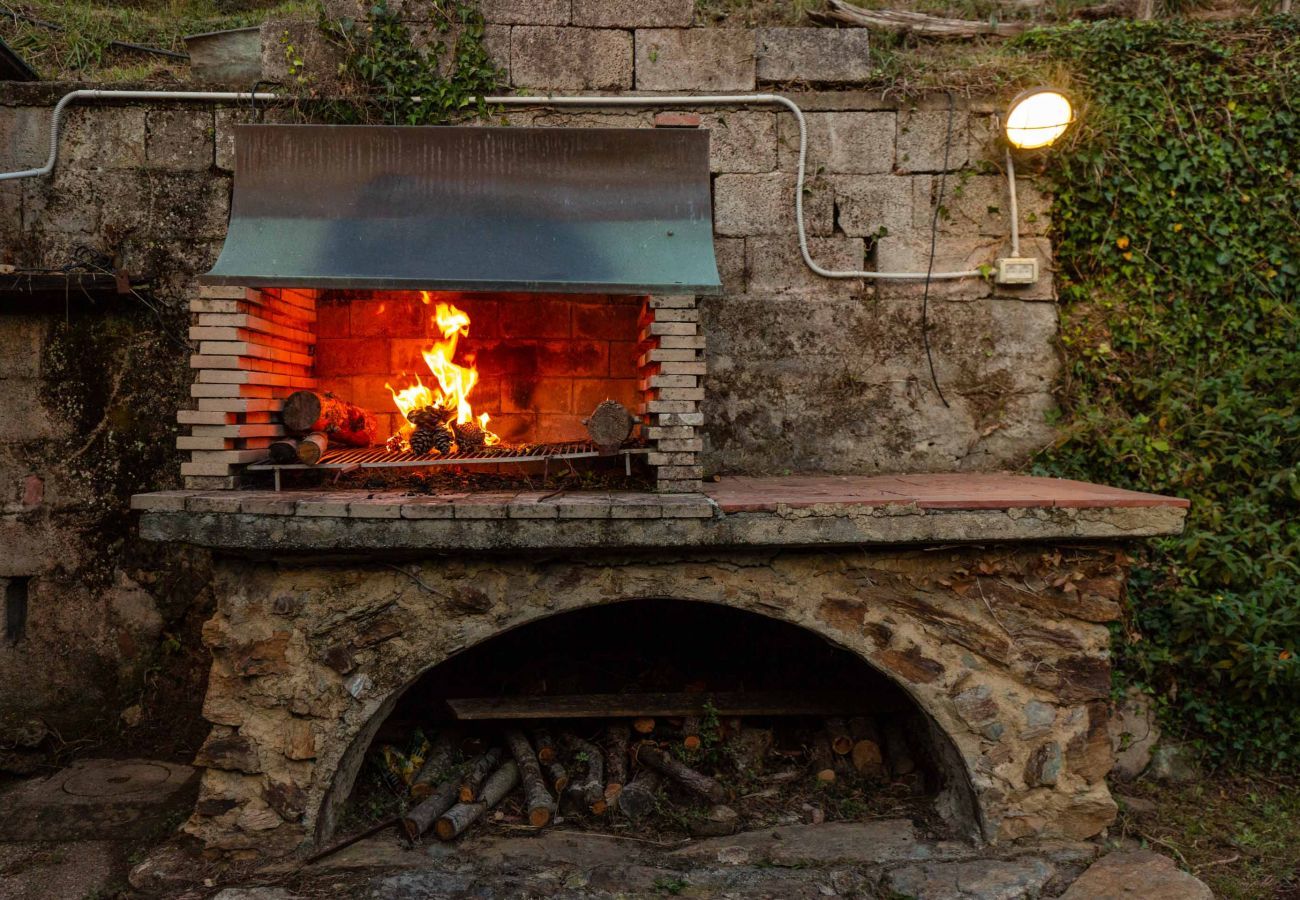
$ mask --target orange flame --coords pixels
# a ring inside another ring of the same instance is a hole
[[[437,382],[437,389],[424,385],[417,374],[414,384],[399,390],[386,383],[395,404],[404,417],[410,412],[421,407],[435,404],[454,408],[456,412],[456,424],[463,424],[475,420],[470,395],[478,381],[478,374],[474,366],[465,367],[453,362],[460,336],[468,336],[470,321],[469,315],[451,304],[440,302],[435,305],[435,314],[432,321],[443,338],[421,351],[423,358]],[[489,415],[484,413],[477,417],[488,445],[499,444],[499,437],[488,430]],[[408,438],[415,428],[408,422],[399,430],[403,438]],[[429,292],[421,291],[421,299],[427,305],[432,304]]]

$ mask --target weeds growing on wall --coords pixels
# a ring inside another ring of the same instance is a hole
[[[1295,767],[1300,759],[1300,251],[1300,20],[1280,18],[1226,24],[1112,23],[1028,34],[1017,48],[1067,62],[1086,107],[1084,124],[1067,148],[1051,157],[1068,373],[1063,392],[1064,439],[1039,461],[1045,471],[1185,496],[1193,503],[1185,535],[1157,542],[1132,584],[1130,616],[1117,642],[1121,676],[1149,686],[1213,759]]]
[[[490,110],[482,98],[495,92],[503,80],[503,73],[492,61],[485,43],[485,23],[476,3],[451,0],[430,4],[428,13],[433,19],[421,48],[407,25],[380,0],[363,20],[324,20],[321,24],[328,38],[344,51],[340,72],[350,96],[345,100],[329,102],[316,110],[316,117],[342,123],[377,123],[399,125],[444,124],[462,119],[489,115]]]

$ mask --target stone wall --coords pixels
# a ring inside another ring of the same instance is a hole
[[[126,503],[133,492],[179,483],[174,417],[158,413],[180,405],[189,383],[182,299],[194,276],[213,262],[225,227],[230,175],[214,167],[213,129],[218,113],[211,109],[110,106],[71,109],[62,145],[63,157],[53,177],[0,183],[0,262],[23,268],[62,267],[83,260],[151,277],[149,291],[92,303],[75,292],[45,309],[12,295],[0,302],[0,589],[26,608],[19,633],[0,638],[0,718],[38,714],[67,740],[119,732],[121,712],[142,731],[171,732],[181,744],[194,731],[195,701],[155,716],[151,705],[170,684],[184,684],[191,674],[176,672],[194,650],[177,648],[173,638],[195,629],[207,605],[207,554],[147,545],[136,540]],[[0,170],[38,165],[48,153],[49,108],[70,86],[8,84],[0,90]]]
[[[90,251],[151,282],[151,290],[104,306],[72,302],[57,310],[17,313],[0,306],[0,539],[0,579],[27,597],[28,620],[22,638],[0,642],[0,711],[40,711],[75,735],[91,713],[111,719],[138,699],[133,686],[205,594],[202,556],[179,565],[177,551],[141,548],[125,511],[130,493],[175,486],[180,466],[173,413],[189,403],[185,301],[194,294],[194,276],[211,266],[224,235],[233,165],[232,123],[280,112],[204,105],[100,103],[70,108],[54,176],[0,184],[0,263],[61,268]],[[701,328],[708,341],[703,462],[708,473],[937,471],[1012,467],[1050,439],[1051,387],[1058,370],[1046,198],[1022,181],[1024,245],[1043,260],[1048,274],[1032,289],[997,289],[980,280],[935,285],[929,300],[930,340],[946,404],[931,385],[921,340],[920,288],[819,279],[803,266],[791,226],[797,137],[791,115],[765,107],[667,111],[517,110],[501,118],[510,124],[539,126],[697,126],[711,130],[717,252],[726,293],[701,302]],[[953,113],[948,171],[941,171],[949,115],[943,105],[894,103],[852,88],[867,74],[866,32],[808,28],[756,30],[693,27],[689,1],[484,0],[490,43],[514,90],[783,91],[807,110],[810,135],[808,214],[812,253],[834,267],[925,268],[930,218],[941,179],[947,182],[935,269],[985,264],[1007,250],[1006,205],[990,106],[963,102]],[[0,169],[26,168],[45,159],[49,110],[70,85],[8,85],[0,89]],[[314,35],[314,23],[269,24],[264,32],[268,78],[283,66],[282,34]],[[315,72],[334,71],[329,49],[315,38],[302,45]],[[415,0],[400,5],[414,24],[426,14]]]
[[[1118,618],[1123,575],[1110,549],[1061,551],[1029,545],[1013,550],[855,551],[683,554],[536,559],[472,559],[335,567],[228,560],[218,568],[218,612],[203,629],[214,663],[203,714],[215,727],[196,761],[207,769],[189,831],[215,849],[236,855],[288,851],[328,839],[372,737],[402,691],[437,663],[506,630],[549,616],[622,600],[663,597],[729,606],[809,629],[859,656],[903,687],[936,726],[954,757],[940,807],[951,822],[994,842],[1030,837],[1084,838],[1096,834],[1113,819],[1115,808],[1103,780],[1113,761],[1106,729],[1109,682],[1108,623]]]

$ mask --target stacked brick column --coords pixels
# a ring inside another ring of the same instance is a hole
[[[647,462],[656,467],[657,489],[663,492],[697,492],[701,490],[703,471],[699,456],[704,447],[701,432],[703,415],[699,408],[704,396],[705,344],[698,326],[699,314],[695,296],[648,297],[642,313],[639,338],[642,348],[638,363],[643,401],[641,408],[644,435],[652,446]]]
[[[237,486],[239,467],[265,457],[265,448],[283,432],[278,415],[283,399],[294,390],[317,387],[313,366],[317,292],[294,289],[262,290],[204,285],[191,303],[192,323],[188,337],[198,345],[190,366],[198,371],[190,392],[198,408],[178,411],[178,423],[190,427],[191,435],[177,437],[178,449],[190,451],[190,460],[180,467],[188,488],[224,488]]]

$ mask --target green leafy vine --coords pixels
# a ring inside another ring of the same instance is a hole
[[[1121,675],[1157,691],[1173,723],[1199,739],[1210,757],[1293,767],[1300,761],[1300,436],[1300,113],[1300,22],[1290,16],[1233,23],[1108,23],[1029,33],[1017,42],[1020,50],[1066,63],[1086,104],[1089,125],[1047,163],[1055,188],[1054,224],[1062,291],[1063,340],[1068,366],[1062,397],[1064,438],[1038,462],[1042,471],[1179,495],[1192,501],[1185,535],[1159,541],[1132,581],[1130,618],[1116,636]]]

